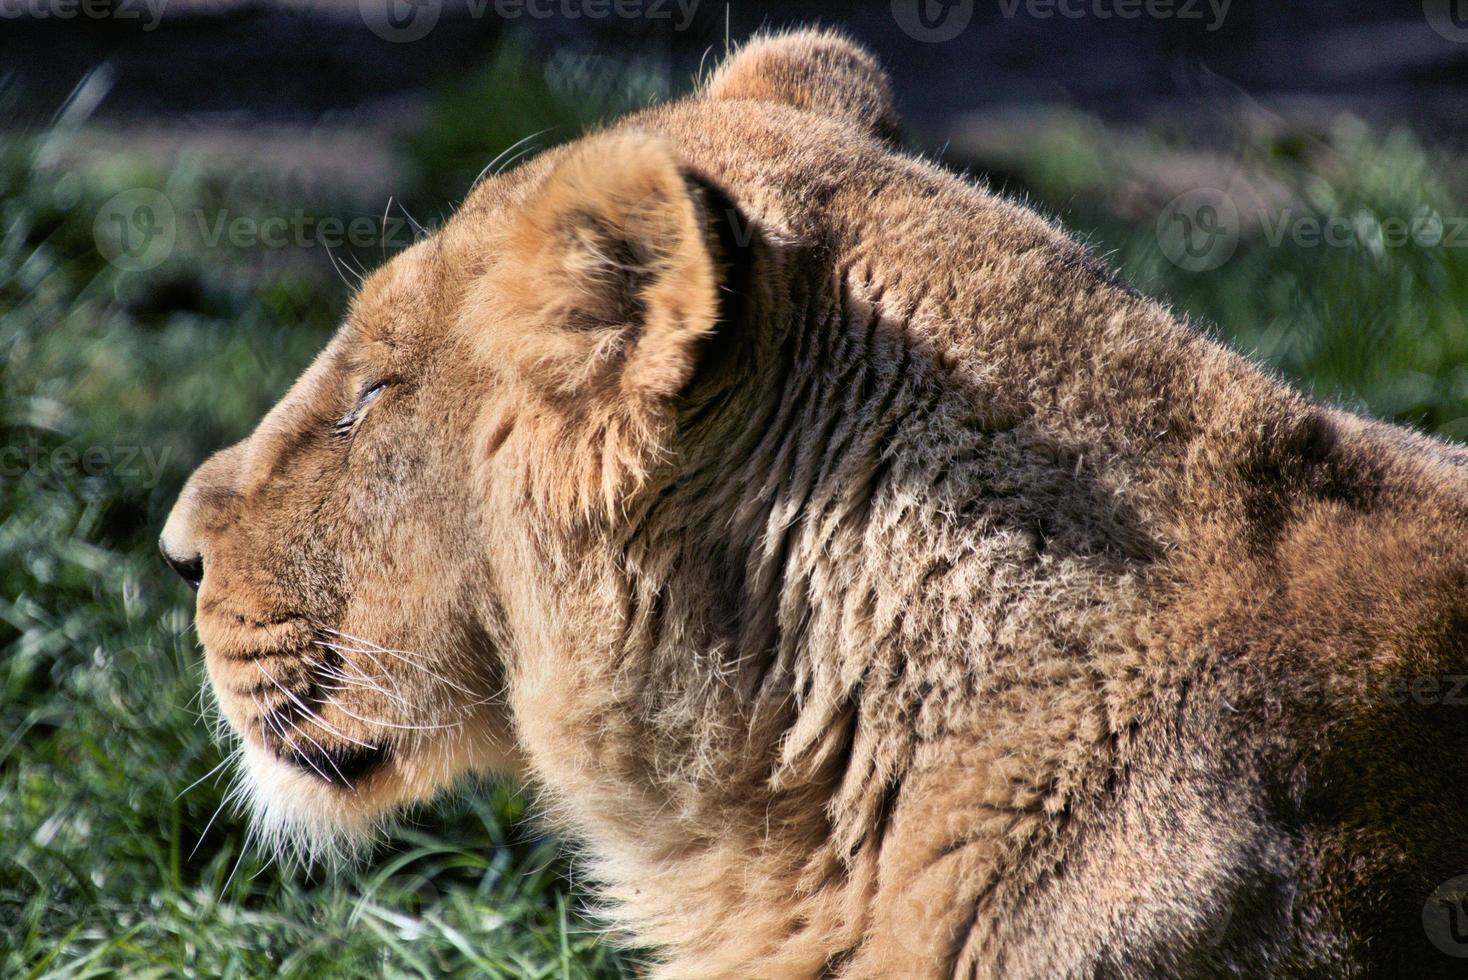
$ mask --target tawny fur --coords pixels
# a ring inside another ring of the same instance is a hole
[[[660,977],[1285,975],[1452,972],[1421,930],[1422,906],[1438,883],[1468,869],[1467,695],[1448,696],[1468,664],[1464,461],[1459,449],[1312,402],[1124,285],[1046,219],[898,149],[888,84],[871,56],[829,32],[751,41],[690,98],[644,112],[481,184],[446,227],[372,276],[337,339],[250,439],[205,465],[186,489],[163,537],[168,551],[205,560],[198,619],[217,693],[250,751],[264,811],[288,830],[346,834],[472,770],[514,773],[542,790],[550,819],[581,847],[616,927],[655,955]],[[319,707],[321,719],[290,717],[333,756],[353,737],[388,750],[364,776],[338,782],[305,772],[263,722],[292,711],[257,661]],[[309,660],[326,627],[370,642],[344,645],[334,676],[380,679],[325,687]],[[369,384],[390,383],[338,436],[329,431]]]

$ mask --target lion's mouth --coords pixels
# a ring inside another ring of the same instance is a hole
[[[370,640],[303,616],[291,617],[290,625],[260,630],[249,616],[242,629],[233,617],[200,617],[212,690],[241,750],[243,798],[265,840],[295,848],[302,856],[348,855],[375,839],[399,807],[429,798],[486,758],[510,758],[507,736],[495,724],[487,695],[461,682],[430,657]]]
[[[390,745],[354,745],[330,748],[318,745],[292,745],[278,744],[270,746],[277,759],[290,764],[302,772],[319,778],[326,782],[353,786],[386,763],[390,753]]]
[[[338,741],[322,733],[320,737],[312,736],[303,728],[298,713],[289,704],[260,714],[258,729],[261,742],[276,759],[326,783],[351,787],[388,762],[392,747],[385,741],[372,742],[355,740],[346,744],[334,744]]]
[[[424,665],[421,657],[346,633],[305,616],[279,616],[262,636],[258,621],[247,621],[248,635],[217,619],[201,620],[213,688],[233,728],[255,752],[251,755],[262,779],[283,779],[280,785],[345,798],[377,799],[403,789],[404,772],[413,787],[426,782],[415,770],[401,770],[403,760],[423,753],[435,732],[461,731],[466,721],[461,716],[445,721],[420,719],[414,710],[430,678],[434,692],[446,687],[463,694],[466,705],[482,704],[473,691]],[[454,752],[455,740],[449,740],[433,751]],[[399,664],[407,677],[394,673]]]
[[[257,700],[259,736],[264,746],[276,759],[326,783],[348,788],[353,787],[389,761],[391,746],[386,739],[357,737],[326,721],[323,714],[332,702],[325,694],[331,667],[323,662],[307,660],[304,666],[306,689],[294,693],[285,685],[272,681],[277,692],[284,695],[283,702],[267,707]]]

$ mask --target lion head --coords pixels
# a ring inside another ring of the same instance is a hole
[[[525,166],[481,181],[454,220],[371,275],[354,298],[339,333],[247,439],[211,457],[186,483],[161,535],[164,558],[197,592],[197,623],[213,691],[240,744],[255,808],[264,828],[316,848],[357,835],[400,802],[426,797],[467,770],[503,772],[520,768],[506,703],[513,651],[544,639],[551,615],[537,584],[574,566],[587,542],[610,533],[678,476],[674,466],[723,436],[739,379],[752,373],[759,337],[741,330],[762,234],[711,179],[688,162],[654,112],[544,154]],[[872,106],[886,105],[885,85],[866,55],[826,34],[792,39],[825,71],[843,71]]]

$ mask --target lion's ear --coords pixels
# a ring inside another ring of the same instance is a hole
[[[702,342],[718,326],[721,264],[713,221],[718,219],[702,186],[682,170],[667,143],[656,136],[633,132],[596,136],[572,148],[512,220],[503,261],[498,263],[493,290],[508,320],[495,327],[502,352],[535,386],[565,395],[594,392],[628,405],[677,395],[692,379]]]
[[[706,96],[716,99],[753,99],[775,102],[849,122],[872,135],[896,142],[901,134],[889,78],[872,54],[836,31],[802,30],[787,33],[761,36],[748,42],[722,64],[707,84]]]

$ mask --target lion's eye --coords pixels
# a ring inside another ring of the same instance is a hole
[[[334,423],[333,428],[333,434],[339,436],[349,435],[361,415],[368,406],[381,395],[388,385],[388,381],[379,381],[364,389],[353,409]]]
[[[378,397],[387,387],[387,381],[382,381],[374,384],[367,388],[360,397],[355,410],[359,412]]]

